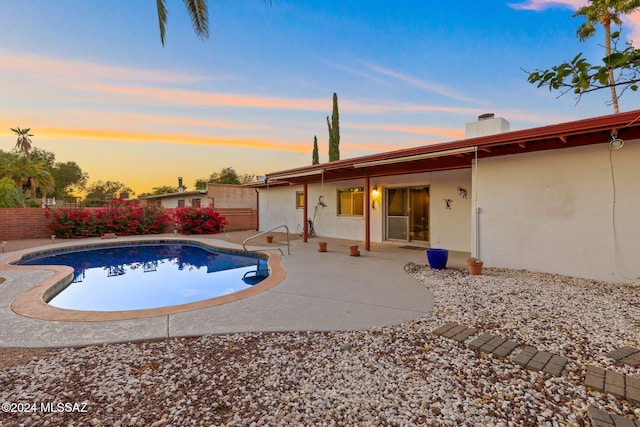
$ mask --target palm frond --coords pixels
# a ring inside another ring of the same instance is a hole
[[[157,6],[158,17],[160,34],[161,41],[163,48],[165,44],[165,30],[167,19],[167,11],[166,7],[165,0],[156,0]]]
[[[184,3],[190,16],[193,27],[196,34],[200,39],[204,40],[209,38],[209,28],[208,13],[207,0],[184,0]]]

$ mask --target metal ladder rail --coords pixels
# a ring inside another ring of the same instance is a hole
[[[292,255],[290,253],[290,249],[289,228],[285,225],[281,225],[257,234],[253,236],[249,237],[244,240],[242,244],[245,251],[247,251],[246,244],[249,241],[273,231],[280,228],[285,228],[286,230],[287,242],[287,249],[288,255]],[[281,249],[279,248],[275,248],[277,249],[284,255]]]

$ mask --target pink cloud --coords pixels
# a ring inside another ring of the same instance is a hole
[[[526,0],[521,3],[510,3],[509,7],[519,10],[533,10],[538,11],[550,8],[557,7],[568,7],[576,11],[579,8],[588,4],[588,1],[584,0]]]
[[[464,137],[464,131],[459,129],[453,129],[430,127],[406,126],[398,125],[376,124],[371,124],[355,125],[347,124],[345,127],[366,130],[380,130],[396,132],[400,132],[423,135],[433,135],[451,138],[454,139],[459,139]]]
[[[165,125],[175,125],[189,127],[208,127],[220,129],[243,130],[272,130],[276,128],[270,126],[258,125],[253,123],[226,121],[189,117],[174,115],[166,115],[148,114],[129,112],[124,113],[118,112],[77,111],[76,113],[83,116],[102,123],[107,123],[110,125],[128,125],[133,124],[139,128],[147,128],[147,124],[154,125],[160,124]]]
[[[309,147],[298,142],[286,142],[265,138],[227,138],[209,137],[187,133],[173,134],[141,132],[133,132],[117,130],[64,127],[40,127],[38,131],[41,139],[68,139],[110,141],[125,141],[129,143],[164,143],[180,145],[230,146],[235,147],[293,152],[309,152]]]
[[[638,46],[637,42],[640,41],[640,12],[636,12],[632,14],[622,17],[624,24],[629,31],[628,40],[636,42],[634,44],[634,48]]]
[[[564,7],[569,8],[575,11],[584,6],[590,3],[586,0],[525,0],[520,3],[510,3],[509,7],[519,10],[528,10],[539,11],[556,7]],[[632,41],[640,39],[640,11],[637,11],[632,14],[622,16],[625,27],[625,29],[629,31],[627,39]]]
[[[10,68],[3,70],[4,75],[18,74],[32,81],[20,88],[13,86],[11,91],[38,91],[39,97],[45,97],[53,102],[61,100],[89,100],[94,103],[113,101],[128,104],[161,104],[195,106],[212,105],[245,108],[278,109],[331,113],[331,98],[297,98],[273,97],[249,94],[221,93],[202,90],[186,90],[175,86],[183,84],[191,84],[216,78],[209,76],[197,76],[172,71],[129,68],[82,61],[51,58],[8,51],[0,48],[0,62],[11,64]],[[340,99],[341,110],[364,114],[379,114],[389,112],[420,112],[437,111],[462,114],[476,111],[470,108],[457,108],[412,104],[393,103],[367,100],[344,100]],[[369,65],[371,71],[381,78],[388,77],[399,80],[409,85],[440,93],[450,97],[467,99],[446,88],[379,66]]]
[[[377,73],[393,78],[411,86],[458,100],[468,102],[478,102],[478,100],[472,98],[458,93],[454,90],[446,87],[442,85],[424,81],[412,76],[393,70],[373,64],[364,63],[368,68]]]
[[[192,83],[207,80],[214,80],[213,76],[196,76],[184,73],[162,70],[151,70],[129,67],[123,67],[78,60],[59,59],[12,52],[0,48],[0,62],[11,65],[11,69],[16,72],[43,76],[47,78],[60,78],[66,80],[74,80],[78,79],[85,80],[101,80],[155,83],[178,84]]]

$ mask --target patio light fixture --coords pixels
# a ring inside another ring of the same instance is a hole
[[[371,207],[374,211],[375,209],[375,202],[378,198],[380,194],[377,186],[374,186],[372,190],[372,195],[371,193],[372,202]]]
[[[625,142],[621,139],[617,138],[618,131],[614,128],[611,132],[611,140],[609,144],[610,149],[616,150],[622,148]]]

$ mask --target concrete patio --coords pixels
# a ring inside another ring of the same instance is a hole
[[[280,247],[284,252],[281,262],[287,276],[277,285],[256,295],[221,305],[192,311],[132,320],[85,322],[46,321],[17,315],[11,309],[11,303],[15,297],[51,274],[46,271],[30,271],[23,269],[0,270],[0,276],[7,280],[0,285],[0,321],[4,325],[0,332],[0,347],[49,347],[74,346],[198,335],[256,331],[279,331],[310,330],[314,331],[353,330],[400,323],[417,318],[433,309],[433,298],[430,292],[404,271],[403,266],[409,262],[426,263],[425,250],[394,244],[372,244],[371,251],[362,251],[359,257],[348,256],[348,245],[358,244],[363,248],[362,242],[320,238],[315,237],[304,243],[301,239],[291,240],[291,255],[287,255],[286,244],[281,240],[273,245],[253,246],[259,239],[249,242],[247,249],[273,251]],[[468,253],[450,252],[447,267],[464,267]],[[241,248],[241,246],[216,238],[198,238],[198,240],[220,247]],[[32,248],[0,254],[0,262],[9,256],[30,252]],[[328,251],[323,253],[317,251],[318,240],[328,241]],[[46,245],[47,249],[75,245],[78,241]],[[156,237],[137,237],[130,240],[158,239]],[[85,239],[82,244],[101,241],[98,239]]]

